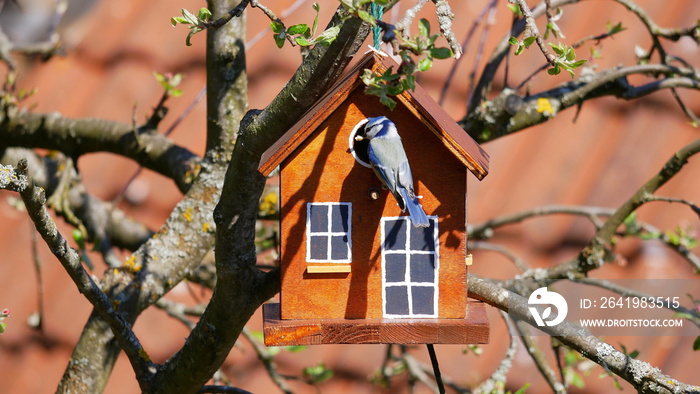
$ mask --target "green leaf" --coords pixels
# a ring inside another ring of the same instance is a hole
[[[531,36],[523,39],[523,45],[527,48],[533,43],[536,41],[537,37],[535,36]]]
[[[186,44],[187,46],[191,46],[191,37],[195,34],[203,30],[202,29],[202,28],[193,27],[188,34],[188,35],[186,38]]]
[[[72,234],[73,238],[76,243],[80,248],[81,249],[85,249],[85,239],[83,233],[78,229],[73,229]]]
[[[575,49],[572,47],[571,47],[567,49],[566,54],[566,60],[571,62],[571,61],[575,60],[576,56],[575,53]]]
[[[324,363],[322,362],[315,366],[308,367],[303,370],[304,375],[310,378],[313,382],[318,383],[328,379],[333,376],[333,371],[326,368]]]
[[[316,42],[323,43],[330,43],[335,40],[340,31],[340,25],[336,25],[321,33],[315,40]]]
[[[170,89],[168,92],[170,96],[175,97],[179,97],[183,94],[183,90],[181,89]]]
[[[188,22],[190,24],[195,25],[199,24],[199,21],[196,16],[186,9],[181,9],[181,12],[183,16]]]
[[[587,62],[587,60],[586,59],[582,59],[573,63],[571,63],[571,67],[573,68],[577,68],[581,66]]]
[[[183,17],[173,17],[172,16],[171,21],[172,26],[176,26],[178,23],[181,24],[190,24],[188,20]]]
[[[564,358],[566,367],[567,366],[571,366],[574,365],[577,360],[576,353],[577,352],[571,351],[567,351]]]
[[[432,66],[433,62],[431,58],[424,58],[426,59],[422,59],[418,64],[418,70],[420,70],[422,72],[428,71]]]
[[[525,392],[529,386],[532,384],[528,383],[525,383],[521,388],[517,390],[514,394],[525,394]]]
[[[6,323],[0,323],[0,334],[4,333],[6,328]]]
[[[200,8],[200,9],[197,16],[200,21],[207,21],[211,19],[212,15],[211,11],[206,8],[202,7],[204,8]]]
[[[693,344],[693,350],[696,351],[700,351],[700,336],[698,336],[695,340]]]
[[[401,84],[395,85],[386,85],[386,92],[388,95],[395,96],[400,94],[404,92],[405,88],[403,82]]]
[[[577,373],[573,373],[572,376],[571,383],[575,386],[580,389],[584,387],[585,385],[584,381],[581,375]]]
[[[308,46],[312,45],[312,42],[311,42],[304,37],[303,36],[299,36],[294,38],[296,43],[301,46]]]
[[[606,26],[608,35],[613,35],[622,31],[626,30],[626,26],[625,28],[622,24],[622,22],[618,22],[617,24],[613,25],[609,21]]]
[[[295,35],[299,34],[303,34],[307,32],[310,32],[308,25],[304,24],[296,24],[287,28],[287,34]]]
[[[523,15],[521,10],[518,5],[514,4],[508,4],[507,7],[515,14],[519,16],[521,16]]]
[[[551,68],[550,68],[547,70],[548,74],[553,75],[558,75],[561,71],[560,65],[556,64]]]
[[[562,44],[557,45],[550,43],[549,44],[555,53],[559,56],[563,56],[565,52],[565,49],[560,45]]]
[[[393,111],[397,103],[396,102],[396,101],[389,97],[385,95],[381,95],[383,96],[380,96],[380,102],[384,105],[388,107],[389,109]]]
[[[420,36],[425,37],[430,37],[430,26],[429,22],[425,19],[420,19],[419,24],[419,32]]]
[[[437,59],[446,59],[452,56],[452,52],[449,48],[445,47],[440,47],[436,48],[431,48],[430,51],[430,56]]]
[[[285,42],[285,38],[281,35],[284,33],[279,33],[281,34],[277,34],[273,35],[273,37],[278,48],[282,48],[283,47]]]
[[[320,7],[318,3],[313,3],[312,7],[316,12],[316,14],[312,25],[311,32],[311,36],[315,36],[317,28],[318,24],[320,9]]]
[[[303,345],[296,345],[294,346],[286,346],[285,345],[284,350],[288,351],[292,353],[298,353],[303,351],[307,349],[307,346]]]
[[[518,45],[519,43],[518,39],[515,37],[510,37],[509,41],[508,41],[510,45]]]
[[[407,75],[402,81],[403,87],[404,85],[404,90],[415,90],[415,76],[413,75]]]
[[[284,25],[280,23],[275,21],[271,21],[270,25],[273,32],[273,33],[280,34],[284,32]]]
[[[516,48],[515,53],[514,53],[516,56],[521,54],[525,48],[524,45],[519,44]]]
[[[358,10],[357,13],[358,17],[360,18],[371,25],[374,26],[376,25],[376,21],[374,17],[370,14],[367,12],[362,10]]]

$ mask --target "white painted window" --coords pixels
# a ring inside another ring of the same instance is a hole
[[[430,225],[426,227],[413,227],[408,216],[401,217],[386,217],[381,219],[381,236],[383,241],[381,246],[382,264],[382,288],[383,316],[387,318],[405,318],[409,317],[426,318],[434,318],[438,316],[438,308],[439,290],[438,285],[439,259],[438,225],[436,216],[429,216]]]
[[[351,203],[316,203],[307,203],[307,213],[306,228],[307,262],[318,263],[348,263],[352,262],[351,243],[351,221],[352,207]]]

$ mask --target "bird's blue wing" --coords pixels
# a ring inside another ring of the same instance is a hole
[[[395,155],[391,155],[394,148],[391,141],[387,141],[380,139],[373,139],[370,143],[368,151],[370,163],[376,174],[382,182],[390,191],[394,196],[401,210],[404,211],[406,206],[403,196],[397,189],[397,168],[395,160]],[[400,150],[404,157],[403,149]]]

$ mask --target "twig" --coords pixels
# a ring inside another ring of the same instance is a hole
[[[505,226],[521,222],[527,219],[558,214],[581,216],[588,218],[597,228],[602,226],[602,222],[598,218],[602,216],[605,217],[612,215],[615,211],[609,208],[561,205],[548,205],[516,213],[504,215],[487,221],[481,224],[469,228],[468,235],[470,239],[487,239],[491,238],[494,229]]]
[[[161,298],[154,304],[159,308],[165,311],[170,316],[181,322],[191,330],[196,325],[187,317],[190,316],[200,317],[206,307],[202,303],[192,307],[169,300],[165,298]]]
[[[493,251],[501,254],[513,262],[517,269],[522,273],[527,272],[530,268],[527,263],[504,246],[488,242],[482,241],[468,241],[468,249],[472,250],[472,249]]]
[[[406,365],[409,375],[409,383],[415,380],[417,380],[421,382],[427,386],[436,393],[438,389],[436,384],[430,379],[426,373],[424,368],[422,368],[421,363],[412,356],[408,351],[407,346],[401,346],[401,355]]]
[[[41,332],[43,332],[44,306],[43,299],[43,285],[41,271],[42,273],[42,266],[40,257],[38,251],[38,245],[35,228],[31,227],[31,248],[35,270],[37,291],[37,298],[38,310],[36,314],[36,320],[32,324],[32,328],[38,329]]]
[[[473,83],[476,72],[476,68],[480,60],[481,55],[488,29],[493,23],[496,7],[496,0],[492,0],[488,5],[484,7],[467,33],[463,41],[461,49],[464,54],[476,30],[486,13],[489,12],[489,16],[486,23],[483,31],[474,63],[474,67],[470,75],[470,85]],[[442,105],[446,96],[447,92],[456,73],[457,68],[461,62],[461,58],[455,60],[452,65],[445,81],[442,87],[438,103]],[[470,95],[469,90],[467,97]]]
[[[191,112],[204,96],[206,92],[206,86],[204,86],[198,93],[190,104],[166,130],[163,135],[167,137],[170,135]],[[120,191],[112,200],[112,204],[117,205],[121,201],[129,187],[141,173],[144,168],[140,166],[128,180]]]
[[[462,54],[462,49],[452,30],[452,20],[454,19],[454,15],[447,1],[448,0],[432,0],[435,5],[437,18],[441,31],[452,51],[454,59],[459,59]]]
[[[603,33],[595,35],[591,35],[580,40],[571,45],[572,48],[577,49],[589,41],[594,41],[599,42],[604,39],[612,36],[617,33],[605,32],[607,33]],[[536,75],[541,72],[547,69],[550,63],[546,63],[541,66],[535,70],[518,85],[514,90],[519,90],[532,79]]]
[[[275,385],[283,392],[287,394],[292,394],[292,390],[288,387],[284,377],[277,371],[277,367],[273,357],[264,346],[261,345],[252,335],[247,327],[244,327],[241,334],[249,341],[261,362],[262,362],[268,374]]]
[[[552,65],[557,57],[551,53],[546,46],[539,31],[535,21],[535,17],[527,4],[526,0],[508,0],[509,3],[518,5],[524,17],[526,25],[524,33],[525,38],[536,36],[536,42],[548,63]],[[551,8],[551,4],[547,1],[546,11]]]
[[[127,216],[125,212],[104,201],[88,193],[82,183],[77,183],[67,192],[70,196],[67,200],[69,204],[69,210],[85,225],[88,241],[92,242],[103,241],[96,247],[104,254],[103,250],[107,250],[113,246],[130,250],[135,250],[152,236],[153,232],[144,225]],[[42,157],[29,149],[19,148],[7,148],[0,158],[0,163],[15,163],[24,157],[28,162],[30,171],[36,185],[42,187],[46,190],[47,195],[56,194],[59,182],[56,169],[63,165],[63,156],[59,153]],[[61,211],[56,211],[57,214],[62,215]]]
[[[510,342],[505,354],[499,365],[489,378],[480,384],[474,391],[474,393],[490,393],[497,392],[497,387],[501,384],[505,384],[507,374],[511,368],[516,354],[517,346],[516,336],[517,334],[513,325],[512,319],[504,311],[499,311],[501,316],[508,328]]]
[[[549,385],[553,392],[559,394],[567,393],[564,384],[558,380],[556,373],[550,368],[545,356],[530,334],[529,336],[530,326],[521,321],[516,321],[515,324],[518,332],[523,343],[524,347],[535,363],[538,369]]]
[[[639,189],[623,204],[609,218],[575,260],[563,263],[548,269],[550,278],[565,278],[576,277],[575,272],[583,274],[603,264],[606,246],[610,243],[618,228],[628,216],[647,201],[647,196],[652,194],[663,185],[677,174],[692,156],[700,152],[700,138],[685,146],[671,157],[657,174],[656,174]],[[694,268],[700,270],[700,265]]]
[[[264,29],[260,31],[251,39],[246,43],[246,50],[250,49],[262,39],[262,38],[266,36],[271,29],[268,24]],[[286,18],[309,0],[298,0],[280,14],[280,19]]]
[[[403,37],[410,37],[410,27],[414,18],[417,14],[429,0],[417,0],[416,4],[405,12],[403,17],[395,26],[400,33]]]
[[[241,2],[234,8],[229,11],[223,16],[215,20],[203,23],[199,26],[204,29],[211,28],[218,28],[222,26],[235,17],[240,17],[247,6],[252,0],[241,0]]]

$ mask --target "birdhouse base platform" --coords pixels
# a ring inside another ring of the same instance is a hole
[[[263,328],[265,346],[283,346],[333,344],[377,344],[382,343],[405,344],[489,344],[489,331],[490,327],[483,302],[470,300],[467,304],[466,319],[432,319],[418,318],[396,319],[320,319],[284,320],[280,318],[280,303],[263,304]]]

